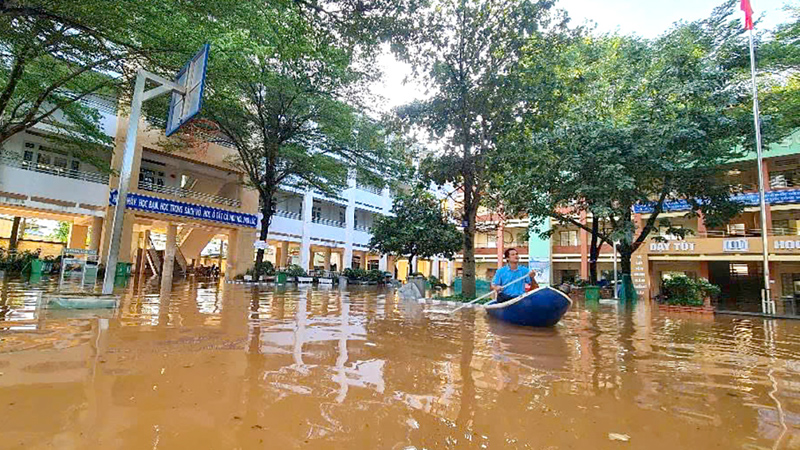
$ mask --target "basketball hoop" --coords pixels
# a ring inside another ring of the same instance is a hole
[[[207,156],[210,143],[217,140],[221,137],[221,133],[219,125],[215,122],[208,119],[198,118],[190,121],[182,126],[178,134],[186,146],[186,151],[190,152],[202,157]]]

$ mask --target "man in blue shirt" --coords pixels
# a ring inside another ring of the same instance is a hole
[[[529,282],[534,290],[539,287],[535,280],[535,270],[529,270],[528,267],[519,265],[519,257],[518,253],[515,249],[512,248],[505,250],[504,255],[508,263],[497,271],[491,283],[491,289],[497,293],[496,297],[498,304],[517,297],[525,293],[525,284]],[[526,275],[527,273],[527,277],[503,288],[503,286]]]

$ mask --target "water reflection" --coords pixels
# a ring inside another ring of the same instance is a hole
[[[619,448],[606,437],[611,432],[630,434],[633,448],[800,448],[800,328],[797,323],[744,319],[707,319],[662,314],[645,304],[576,304],[558,327],[546,330],[520,328],[488,319],[483,312],[466,308],[451,316],[448,305],[400,301],[392,290],[357,287],[348,290],[234,285],[177,281],[169,293],[151,280],[135,279],[125,288],[119,310],[100,313],[57,312],[42,308],[41,295],[52,290],[52,282],[3,278],[0,285],[0,412],[8,421],[0,432],[0,442],[22,442],[26,447],[205,448],[519,448]]]

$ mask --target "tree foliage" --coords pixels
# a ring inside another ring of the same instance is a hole
[[[244,17],[249,28],[243,37],[236,28],[227,30],[228,36],[216,44],[217,54],[210,66],[209,90],[202,115],[218,124],[224,137],[237,151],[237,156],[229,162],[247,174],[249,185],[260,193],[260,210],[263,215],[260,239],[266,239],[276,204],[276,194],[281,189],[313,189],[334,197],[347,186],[348,176],[353,173],[375,185],[383,185],[383,178],[391,178],[400,148],[394,145],[379,122],[371,117],[366,106],[366,87],[378,74],[363,67],[375,54],[360,51],[377,45],[374,36],[368,38],[356,32],[351,21],[359,21],[379,34],[386,31],[377,29],[375,11],[389,6],[381,2],[362,4],[364,10],[351,17],[342,16],[340,10],[330,10],[332,3],[298,1],[274,4],[251,12],[257,19]],[[257,266],[263,260],[263,250],[258,250],[256,258]],[[396,7],[408,6],[407,2],[397,2]]]
[[[408,127],[420,127],[443,146],[440,152],[425,159],[420,166],[429,179],[441,185],[451,184],[460,192],[464,233],[464,291],[467,296],[474,295],[475,277],[474,240],[477,212],[484,198],[488,180],[487,161],[497,149],[500,138],[522,117],[537,116],[549,97],[536,95],[536,89],[547,90],[547,84],[522,86],[519,79],[526,70],[534,77],[545,71],[544,66],[533,64],[523,69],[523,55],[527,48],[540,49],[557,46],[564,38],[564,17],[552,12],[552,0],[440,0],[418,19],[416,39],[403,42],[395,47],[402,59],[411,63],[415,74],[427,88],[428,98],[399,108],[398,114]]]
[[[538,218],[549,216],[591,231],[575,217],[582,210],[611,224],[610,230],[597,234],[608,245],[619,239],[623,273],[630,273],[630,257],[659,225],[676,234],[685,233],[659,217],[668,201],[685,200],[692,206],[689,215],[702,214],[710,228],[724,223],[741,211],[742,206],[730,198],[743,187],[725,176],[725,165],[742,157],[753,144],[751,101],[747,81],[747,49],[739,20],[731,17],[735,9],[730,1],[706,20],[679,24],[657,39],[651,41],[630,37],[615,36],[589,37],[566,53],[559,64],[560,82],[570,94],[557,121],[547,128],[523,124],[507,143],[508,151],[496,158],[498,177],[495,181],[507,204]],[[763,115],[763,131],[767,141],[781,137],[787,130],[777,125],[776,116]],[[632,209],[637,204],[651,204],[653,212],[638,229]]]
[[[0,121],[0,145],[16,134],[36,126],[44,126],[50,139],[56,141],[62,149],[96,163],[99,155],[110,151],[111,139],[102,129],[98,102],[114,110],[118,95],[127,91],[133,72],[141,66],[159,72],[173,73],[188,56],[197,41],[194,37],[213,22],[207,20],[208,1],[184,2],[141,0],[123,0],[112,2],[102,2],[83,0],[60,1],[40,0],[8,0],[0,2]],[[236,3],[223,0],[220,10]]]
[[[56,241],[66,243],[68,242],[71,230],[71,225],[69,222],[59,221],[57,226],[52,232],[49,238]]]
[[[452,257],[462,246],[463,236],[434,196],[420,188],[408,193],[401,193],[393,200],[392,215],[377,218],[371,230],[370,248],[384,254],[408,257],[410,266],[415,257],[428,258],[436,256]]]

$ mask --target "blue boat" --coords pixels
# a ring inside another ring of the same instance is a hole
[[[560,290],[546,286],[531,291],[511,300],[501,303],[492,300],[484,306],[489,315],[500,320],[518,325],[538,327],[550,327],[557,324],[572,304],[572,300]]]

